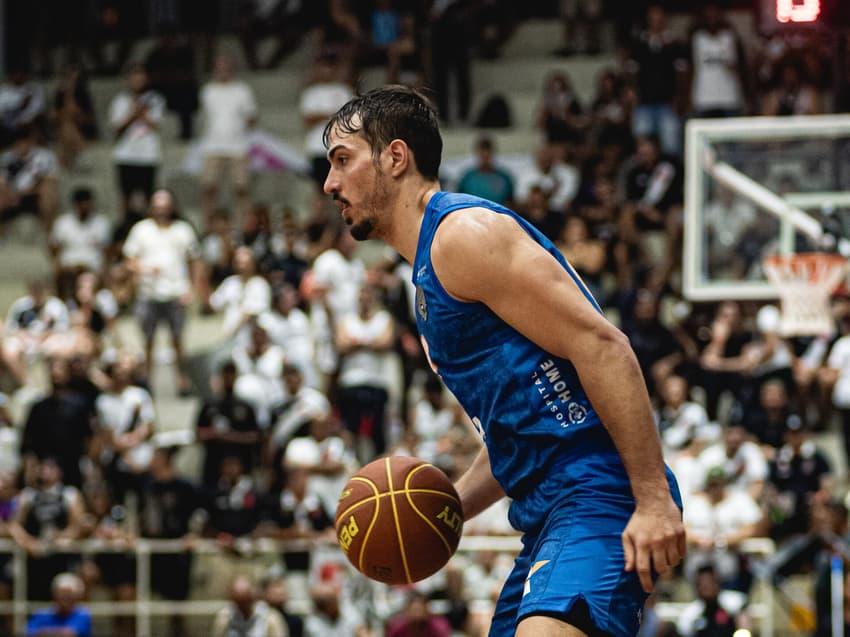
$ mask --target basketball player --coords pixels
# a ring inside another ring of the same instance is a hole
[[[656,574],[668,572],[685,554],[679,491],[671,472],[665,467],[641,370],[625,336],[603,318],[600,308],[569,264],[550,241],[512,211],[485,199],[440,191],[438,179],[442,142],[434,110],[419,93],[404,87],[384,87],[354,98],[338,111],[324,131],[331,168],[323,189],[334,197],[355,239],[383,239],[413,265],[417,322],[428,359],[473,420],[485,443],[481,453],[456,485],[466,520],[478,514],[506,494],[513,499],[509,515],[512,525],[524,533],[522,550],[497,602],[490,637],[560,637],[586,634],[632,636],[638,631],[642,608]]]

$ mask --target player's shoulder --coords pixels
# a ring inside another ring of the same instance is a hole
[[[435,232],[431,250],[432,258],[469,256],[474,253],[487,254],[490,250],[506,248],[517,231],[521,228],[511,216],[482,207],[470,207],[458,210],[447,216],[440,224]]]

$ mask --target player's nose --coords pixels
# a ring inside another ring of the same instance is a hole
[[[323,186],[323,190],[325,194],[331,195],[339,191],[339,181],[335,175],[333,169],[331,169],[326,178]]]

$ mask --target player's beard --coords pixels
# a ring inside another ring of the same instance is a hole
[[[363,215],[362,219],[350,225],[350,233],[355,240],[362,241],[378,237],[381,231],[381,218],[386,215],[389,207],[390,195],[385,176],[376,165],[373,185],[370,196],[364,200],[362,207]]]

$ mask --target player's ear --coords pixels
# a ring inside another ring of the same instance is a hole
[[[406,170],[411,159],[410,150],[406,143],[398,138],[389,143],[386,149],[386,153],[390,163],[389,170],[390,174],[394,177],[398,177]]]

